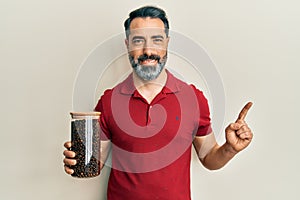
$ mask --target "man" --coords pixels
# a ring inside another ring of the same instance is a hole
[[[174,200],[190,200],[190,170],[191,148],[192,144],[197,152],[201,163],[210,170],[220,169],[239,152],[247,147],[252,140],[253,134],[245,121],[245,117],[252,103],[248,103],[241,111],[236,122],[229,124],[225,130],[226,142],[221,146],[217,144],[211,126],[208,104],[202,92],[197,89],[193,85],[189,85],[174,77],[169,71],[164,68],[167,58],[167,50],[169,39],[169,25],[165,12],[157,7],[146,6],[131,12],[129,17],[124,23],[126,34],[126,44],[130,62],[134,71],[121,83],[112,89],[105,91],[94,110],[101,112],[100,126],[102,130],[101,143],[102,168],[107,157],[108,151],[112,151],[112,167],[109,179],[107,196],[109,200],[131,199],[144,200],[163,199]],[[70,166],[76,165],[75,153],[69,150],[71,143],[66,141],[64,155],[65,171],[69,174],[74,173]]]

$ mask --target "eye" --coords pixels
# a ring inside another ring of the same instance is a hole
[[[155,42],[162,42],[163,40],[159,38],[154,39]]]
[[[163,39],[159,38],[155,38],[154,40],[153,38],[153,42],[156,44],[160,44],[163,43]]]
[[[144,43],[144,40],[142,39],[133,39],[132,41],[134,45],[140,45]]]

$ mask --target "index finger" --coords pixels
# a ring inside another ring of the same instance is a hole
[[[237,121],[240,120],[244,120],[246,116],[248,111],[251,107],[253,104],[252,102],[248,102],[243,108],[239,114]]]

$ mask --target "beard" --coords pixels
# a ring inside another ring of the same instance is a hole
[[[167,59],[167,52],[166,54],[161,60],[161,57],[157,55],[151,55],[149,56],[144,54],[144,55],[139,56],[137,62],[134,60],[133,56],[129,55],[129,60],[131,64],[133,69],[139,78],[140,78],[145,81],[150,81],[155,79],[159,76],[163,69],[166,63]],[[147,59],[154,60],[158,61],[156,65],[144,65],[138,64],[141,62],[147,60]]]

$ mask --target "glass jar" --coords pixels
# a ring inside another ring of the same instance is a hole
[[[72,142],[71,150],[75,152],[75,158],[77,161],[76,165],[71,167],[75,172],[71,175],[75,177],[85,178],[98,176],[100,173],[100,129],[99,122],[100,112],[70,112],[72,118],[71,123],[71,144]]]

